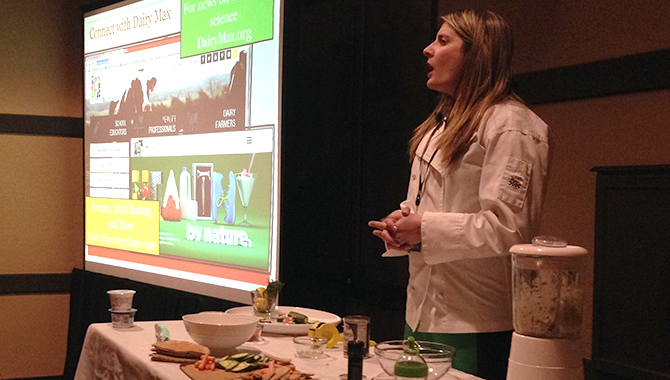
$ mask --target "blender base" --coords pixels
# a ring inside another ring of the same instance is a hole
[[[507,375],[507,380],[584,380],[583,361],[580,339],[553,339],[532,337],[513,332]]]

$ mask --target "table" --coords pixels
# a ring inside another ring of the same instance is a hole
[[[122,329],[113,328],[111,323],[102,323],[92,324],[88,327],[74,380],[112,379],[153,380],[163,379],[190,380],[181,370],[179,364],[150,361],[151,345],[155,340],[155,323],[163,323],[168,328],[171,340],[180,340],[193,341],[186,331],[181,320],[165,321],[136,322],[132,328]],[[298,370],[315,374],[315,378],[323,380],[339,380],[339,375],[347,372],[347,360],[343,356],[341,346],[326,350],[327,357],[323,359],[300,359],[295,353],[291,336],[263,334],[263,342],[257,343],[248,342],[237,348],[256,350],[278,357],[290,357]],[[369,379],[385,377],[391,379],[383,371],[374,356],[364,359],[363,369],[364,375]],[[452,369],[441,380],[481,380],[483,379]]]

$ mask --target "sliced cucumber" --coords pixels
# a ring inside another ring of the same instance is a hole
[[[288,316],[293,319],[296,324],[306,324],[309,322],[309,318],[305,315],[301,313],[293,311],[292,311],[288,313]]]
[[[221,368],[225,370],[229,371],[236,367],[236,366],[240,364],[238,361],[230,359],[226,359],[226,360],[217,361],[217,365]]]
[[[216,366],[230,372],[240,372],[249,371],[262,368],[261,363],[269,362],[271,359],[264,355],[248,353],[239,353],[232,355],[228,355],[216,360]]]
[[[240,362],[244,361],[245,362],[257,362],[258,360],[258,359],[254,357],[257,355],[249,354],[248,356],[239,360]]]
[[[233,372],[239,372],[247,370],[252,364],[247,362],[239,362],[235,367],[230,370]]]

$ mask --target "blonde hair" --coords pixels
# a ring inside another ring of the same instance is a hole
[[[447,94],[441,94],[438,104],[429,117],[415,129],[413,136],[410,140],[410,160],[414,158],[421,139],[438,124],[438,115],[443,115],[446,119],[445,133],[441,134],[437,141],[439,149],[443,150],[444,164],[447,165],[459,159],[464,153],[485,113],[490,107],[509,99],[521,100],[510,89],[511,67],[513,52],[513,40],[510,28],[502,17],[490,11],[480,12],[466,10],[442,16],[443,22],[449,25],[463,41],[463,63],[461,76],[453,97]]]

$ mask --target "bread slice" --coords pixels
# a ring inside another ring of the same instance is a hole
[[[150,353],[151,359],[152,361],[169,362],[173,363],[188,364],[194,364],[200,359],[178,357],[170,356],[156,353],[152,353],[151,355]]]
[[[209,348],[192,342],[175,340],[167,340],[169,341],[156,342],[152,344],[152,349],[158,354],[174,357],[199,359],[203,355],[209,355],[210,351]]]

